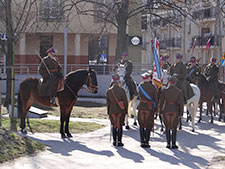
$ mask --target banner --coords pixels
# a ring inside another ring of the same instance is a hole
[[[156,37],[152,42],[152,46],[153,56],[154,62],[153,77],[153,84],[159,88],[163,86],[163,81],[161,68],[161,64],[159,60],[160,56],[160,49],[159,42]]]

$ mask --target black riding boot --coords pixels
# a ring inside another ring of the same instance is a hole
[[[171,146],[171,135],[170,130],[166,130],[166,134],[167,144],[166,148],[169,148],[170,150]]]
[[[150,130],[151,129],[147,128],[145,130],[145,146],[146,148],[150,148],[149,142],[150,136]]]
[[[119,129],[118,130],[118,146],[124,146],[124,144],[122,142],[122,136],[123,132],[122,127]]]
[[[177,130],[175,129],[176,130],[172,130],[172,149],[178,149],[178,145],[177,147],[176,142]]]
[[[113,131],[112,130],[113,134],[113,146],[116,146],[117,142],[117,129],[115,128],[112,129]]]
[[[144,147],[144,128],[140,128],[140,133],[141,145],[139,146]]]

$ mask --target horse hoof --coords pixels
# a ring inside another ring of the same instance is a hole
[[[209,122],[213,124],[213,120],[212,120]]]
[[[179,127],[179,130],[182,130],[182,127]]]
[[[137,122],[134,122],[133,125],[137,126]]]
[[[67,137],[66,136],[65,134],[61,134],[61,137],[62,139]]]
[[[26,128],[22,129],[21,130],[22,135],[23,134],[27,134],[27,132]]]
[[[160,131],[163,132],[163,128],[162,127]]]
[[[124,127],[128,130],[129,130],[129,126]]]
[[[198,123],[201,123],[201,120],[198,120]]]
[[[67,137],[72,138],[73,136],[69,133],[67,133]]]
[[[192,129],[192,132],[195,132],[195,129]]]

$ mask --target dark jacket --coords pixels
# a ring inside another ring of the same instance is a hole
[[[57,92],[57,87],[59,80],[63,77],[62,68],[57,59],[55,58],[49,57],[51,56],[48,56],[44,57],[40,65],[39,70],[38,70],[43,79],[42,83],[39,84],[39,94],[42,96],[55,96]],[[48,70],[46,69],[48,68]],[[47,68],[46,67],[47,65]]]
[[[119,113],[127,113],[128,109],[128,102],[126,94],[124,89],[118,85],[114,85],[108,89],[106,93],[107,107],[107,112],[108,114]],[[123,101],[124,103],[125,109],[123,110],[121,110],[114,97],[112,93],[112,89],[113,90],[116,97],[118,101]]]
[[[184,62],[178,62],[180,63],[176,63],[171,66],[170,70],[170,74],[172,75],[176,74],[176,76],[178,79],[179,80],[177,84],[177,87],[182,90],[183,94],[185,99],[187,100],[192,97],[194,96],[194,94],[192,88],[188,82],[186,81],[187,71],[186,66],[182,63]]]
[[[219,79],[218,78],[219,67],[217,65],[213,64],[208,64],[204,70],[205,75],[207,78],[207,80],[211,81]]]

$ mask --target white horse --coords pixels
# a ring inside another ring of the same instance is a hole
[[[129,116],[130,118],[133,114],[134,120],[134,123],[132,124],[137,125],[137,116],[136,105],[137,97],[139,96],[135,95],[134,96],[132,100],[130,100],[130,95],[128,87],[125,82],[124,75],[125,77],[125,66],[122,64],[120,64],[118,68],[118,73],[120,77],[120,82],[121,80],[122,86],[120,87],[124,88],[127,96],[128,102],[128,113],[125,118],[125,125],[126,129],[129,129],[128,118]],[[133,113],[132,115],[131,112],[131,106],[132,104]],[[135,82],[136,88],[137,90],[137,86]]]
[[[194,120],[196,116],[197,112],[198,105],[200,97],[200,90],[197,85],[196,85],[192,83],[190,83],[191,86],[193,90],[194,94],[194,96],[187,100],[187,104],[184,105],[188,108],[187,109],[191,116],[192,128],[193,133],[195,131],[194,124]],[[167,82],[163,84],[167,84],[168,80],[170,77],[170,76],[167,72],[167,70],[163,70],[163,81]],[[188,122],[188,119],[187,120]]]

